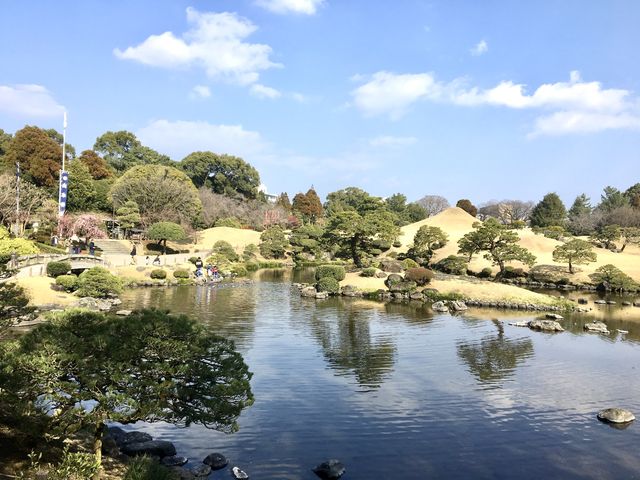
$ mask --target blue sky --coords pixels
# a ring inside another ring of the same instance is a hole
[[[556,190],[567,203],[584,191],[596,201],[606,184],[625,189],[640,180],[640,92],[640,3],[635,1],[540,1],[536,2],[379,0],[239,0],[62,1],[4,0],[0,46],[0,128],[12,132],[27,124],[61,129],[63,109],[69,116],[68,140],[79,150],[91,148],[97,136],[108,130],[126,129],[136,133],[143,143],[178,160],[196,149],[239,155],[257,168],[270,192],[296,194],[313,184],[320,194],[355,185],[382,197],[401,191],[412,201],[426,194],[444,195],[452,202],[467,197],[477,204],[493,199],[539,200],[545,193]]]

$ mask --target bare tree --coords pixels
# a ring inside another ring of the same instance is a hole
[[[4,174],[0,176],[0,223],[9,226],[19,221],[21,232],[25,229],[26,225],[31,221],[35,212],[42,207],[48,196],[45,190],[39,188],[28,182],[24,181],[20,181],[20,206],[19,219],[16,218],[17,214],[16,203],[16,179],[13,175]]]
[[[505,225],[510,225],[518,221],[527,221],[535,203],[530,201],[510,200],[497,201],[493,200],[492,201],[486,202],[478,211],[480,218],[484,220],[488,218],[495,218]]]
[[[421,206],[425,209],[427,213],[427,217],[430,217],[436,215],[451,206],[447,199],[441,196],[435,195],[427,195],[422,198],[414,202]]]
[[[250,227],[256,229],[261,229],[273,225],[279,225],[283,226],[287,224],[288,216],[286,209],[281,206],[267,203],[258,200],[239,198],[231,198],[225,195],[213,193],[210,189],[204,187],[199,189],[198,193],[203,207],[203,219],[206,226],[209,227],[214,226],[218,220],[233,218],[237,219],[241,225]]]

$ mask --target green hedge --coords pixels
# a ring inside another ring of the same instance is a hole
[[[65,291],[70,292],[75,291],[78,287],[78,277],[75,275],[60,275],[56,277],[56,285],[62,287]]]
[[[327,292],[333,294],[338,294],[340,290],[339,281],[332,277],[328,276],[327,277],[323,277],[319,279],[316,285],[316,290],[320,292]]]
[[[179,279],[186,279],[190,278],[190,274],[188,270],[182,269],[178,269],[173,272],[173,274],[174,278]]]
[[[315,277],[317,281],[327,277],[334,278],[337,282],[341,281],[345,278],[346,274],[344,267],[335,265],[321,265],[316,268]]]
[[[376,268],[372,267],[367,267],[369,268],[365,268],[361,271],[360,276],[365,277],[374,277],[377,271]]]
[[[167,275],[166,271],[162,269],[155,269],[151,271],[150,276],[153,279],[166,279]]]
[[[123,283],[122,279],[112,274],[106,269],[102,267],[94,267],[84,271],[78,278],[78,295],[82,297],[105,297],[121,293],[123,289]]]
[[[48,276],[55,278],[61,275],[65,275],[71,270],[71,266],[70,262],[62,261],[55,261],[47,264],[46,270]]]

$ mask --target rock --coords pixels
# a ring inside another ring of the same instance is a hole
[[[324,462],[314,468],[313,471],[317,476],[324,480],[335,480],[340,478],[344,474],[346,470],[342,463],[338,460],[334,459],[329,460]]]
[[[631,306],[632,304],[633,303],[628,301],[625,301],[621,302],[621,305],[626,306]]]
[[[420,292],[414,292],[410,294],[410,299],[413,300],[422,300],[424,299],[424,295]]]
[[[588,304],[588,300],[583,298],[579,298],[577,301],[579,305],[580,304],[583,305]]]
[[[111,437],[115,441],[118,446],[122,445],[127,434],[127,432],[121,428],[117,426],[112,426],[107,428],[107,432],[105,433],[104,437]]]
[[[193,480],[196,478],[194,474],[189,470],[183,467],[177,466],[179,467],[171,467],[170,470],[177,475],[180,480]]]
[[[249,479],[249,475],[238,467],[234,466],[232,469],[232,474],[236,480],[244,480]]]
[[[116,441],[115,438],[107,433],[103,436],[102,445],[102,452],[106,455],[112,457],[116,457],[120,455],[120,450]]]
[[[315,297],[317,292],[316,291],[315,287],[309,286],[308,286],[301,289],[301,296],[306,297]]]
[[[376,278],[385,278],[387,277],[387,273],[383,271],[377,271],[375,275]]]
[[[431,307],[433,311],[440,312],[448,312],[449,310],[448,306],[446,305],[444,301],[438,301],[434,303],[433,303]]]
[[[168,456],[161,459],[161,462],[163,465],[172,467],[175,466],[180,466],[184,465],[189,461],[186,457],[174,455],[172,456]]]
[[[462,301],[451,301],[453,302],[449,302],[449,307],[454,311],[464,311],[468,309],[467,305]]]
[[[595,299],[594,304],[603,305],[607,303],[606,300],[604,300],[598,299],[600,300],[596,300]]]
[[[219,453],[211,453],[203,460],[203,464],[210,466],[212,470],[218,470],[223,468],[228,465],[228,461],[225,456]]]
[[[398,274],[392,273],[386,278],[384,283],[387,288],[389,288],[393,285],[404,281],[404,277],[403,276]]]
[[[616,301],[608,300],[606,303],[609,305],[615,305],[617,302]]]
[[[552,320],[548,320],[536,319],[537,320],[532,320],[528,322],[528,326],[530,329],[537,330],[545,331],[560,332],[564,331],[561,325],[556,321]]]
[[[607,334],[611,333],[609,332],[606,324],[602,322],[598,321],[594,321],[591,323],[586,323],[584,326],[584,330],[591,332],[601,333],[603,334]]]
[[[345,296],[350,297],[354,297],[361,296],[362,294],[358,289],[358,288],[352,285],[345,285],[341,290],[342,295]]]
[[[404,270],[402,262],[394,259],[388,258],[383,258],[380,262],[379,268],[385,272],[396,273],[400,273]]]
[[[596,286],[596,291],[611,291],[611,285],[607,282],[602,282]]]
[[[553,313],[548,313],[544,316],[548,319],[557,320],[563,320],[563,318],[561,315]]]
[[[196,477],[206,477],[211,473],[212,469],[209,465],[204,464],[200,464],[191,468],[191,473]]]
[[[132,443],[139,443],[151,441],[153,440],[152,436],[144,432],[132,431],[127,433],[126,431],[121,443],[121,446],[126,445]]]
[[[315,298],[318,299],[324,299],[328,298],[329,294],[328,292],[316,292],[315,294]]]
[[[116,313],[116,315],[121,316],[127,316],[131,315],[132,311],[130,310],[118,310]]]
[[[519,321],[517,322],[510,322],[509,325],[519,327],[528,327],[528,322],[526,321]]]
[[[627,423],[635,420],[634,414],[628,410],[619,408],[609,408],[601,411],[597,414],[597,418],[602,421],[606,422],[615,423]]]
[[[157,456],[161,458],[169,456],[176,456],[176,451],[175,446],[170,441],[156,440],[150,440],[152,441],[130,443],[121,447],[122,452],[130,456],[148,455]]]
[[[634,301],[633,304],[634,307],[640,307],[640,301]]]
[[[389,291],[393,293],[409,293],[415,290],[417,286],[416,282],[405,280],[389,284]]]

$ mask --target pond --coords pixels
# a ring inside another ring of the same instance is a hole
[[[123,295],[124,308],[158,307],[192,315],[215,331],[234,340],[254,375],[252,385],[256,403],[241,414],[239,432],[228,435],[197,426],[181,429],[165,424],[139,424],[134,427],[175,443],[178,453],[197,463],[213,451],[222,453],[256,479],[315,479],[311,468],[327,458],[339,458],[348,469],[343,479],[498,479],[581,478],[604,479],[640,478],[640,419],[621,431],[598,421],[595,414],[602,408],[619,405],[640,415],[640,322],[625,321],[613,327],[611,337],[583,333],[578,315],[566,320],[567,332],[547,334],[507,325],[510,319],[522,320],[523,313],[474,310],[461,315],[435,314],[423,303],[381,303],[357,299],[332,298],[319,301],[301,298],[291,283],[300,279],[289,271],[259,272],[255,284],[132,290]],[[226,477],[228,472],[212,474],[212,478]],[[626,335],[616,332],[616,328],[630,331]]]

